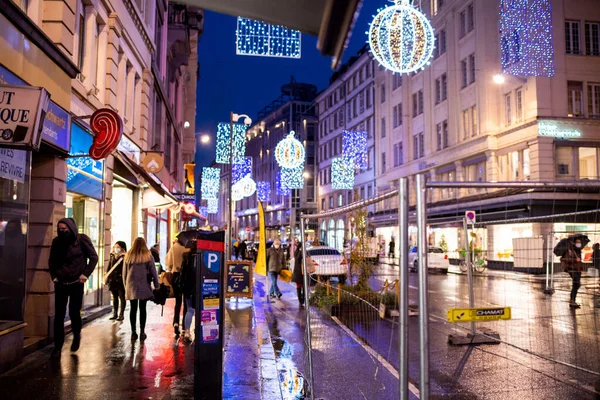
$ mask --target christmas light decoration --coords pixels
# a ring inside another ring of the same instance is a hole
[[[304,180],[303,176],[304,164],[300,166],[295,168],[282,168],[281,173],[281,184],[283,188],[292,189],[302,189],[304,185]]]
[[[263,181],[259,181],[258,183],[257,181],[257,197],[259,201],[261,201],[265,202],[270,201],[271,190],[271,186],[270,182]]]
[[[201,199],[206,200],[210,199],[214,199],[218,197],[220,186],[220,169],[211,167],[202,167],[201,195]]]
[[[214,214],[218,213],[219,206],[219,202],[217,198],[213,198],[215,199],[208,199],[207,202],[207,213],[210,214]]]
[[[280,196],[287,196],[291,195],[291,189],[287,188],[282,185],[282,173],[281,171],[277,173],[276,178],[276,194]]]
[[[355,179],[353,163],[349,163],[347,159],[341,158],[332,158],[332,176],[331,180],[333,189],[344,189],[346,190],[353,189],[354,185],[354,179]]]
[[[275,157],[280,167],[291,169],[296,168],[303,164],[305,159],[305,150],[302,143],[294,137],[295,132],[291,131],[287,136],[278,143],[275,149]]]
[[[342,151],[343,157],[353,164],[355,168],[364,169],[368,167],[367,148],[367,141],[368,133],[365,131],[350,131],[344,130],[343,134]]]
[[[230,156],[230,146],[233,151],[233,161],[243,158],[245,154],[246,132],[246,125],[237,123],[233,125],[233,138],[230,144],[230,123],[219,123],[217,129],[216,159],[216,163],[227,164],[231,163]]]
[[[235,184],[244,178],[251,175],[252,171],[252,157],[243,157],[243,158],[235,160],[232,169],[232,180],[233,184]]]
[[[399,73],[407,73],[416,71],[423,68],[430,61],[435,45],[434,31],[429,21],[425,15],[411,5],[411,0],[394,0],[395,5],[380,10],[371,23],[368,34],[371,51],[377,61],[387,69]]]
[[[206,206],[201,206],[198,211],[201,216],[205,218],[208,218],[208,210]]]
[[[243,199],[244,197],[242,192],[242,188],[240,184],[239,183],[234,185],[231,188],[231,199],[234,201],[239,201]]]
[[[551,77],[555,75],[553,33],[552,26],[552,8],[550,0],[500,0],[500,40],[502,69],[503,73],[518,76],[538,76]]]
[[[256,183],[250,176],[246,176],[237,183],[244,197],[249,197],[253,195],[256,191],[257,187]]]
[[[240,55],[257,56],[277,57],[282,58],[301,58],[301,35],[300,31],[287,28],[283,26],[273,25],[260,21],[238,17],[236,35],[236,54]]]

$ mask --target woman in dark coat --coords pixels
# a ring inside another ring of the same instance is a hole
[[[592,259],[593,267],[597,269],[600,269],[600,245],[599,243],[595,243],[592,248],[593,250],[592,255]]]
[[[113,298],[113,306],[114,308],[113,315],[110,320],[124,321],[124,312],[126,305],[124,281],[123,280],[123,268],[124,258],[127,251],[126,243],[122,241],[117,241],[113,247],[113,251],[110,255],[110,262],[107,271],[107,275],[105,279]]]
[[[303,258],[302,247],[297,238],[295,238],[294,245],[294,269],[292,275],[292,282],[296,283],[298,301],[301,308],[304,307],[305,299],[304,286],[303,263]]]
[[[572,279],[572,288],[570,296],[569,306],[572,308],[580,308],[580,305],[576,301],[577,292],[581,284],[581,276],[584,269],[584,265],[581,257],[582,243],[580,239],[576,239],[575,242],[569,242],[565,251],[561,259],[561,263],[562,269],[570,275]]]

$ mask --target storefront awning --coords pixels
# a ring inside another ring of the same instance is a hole
[[[142,208],[166,208],[178,204],[178,200],[173,197],[163,185],[158,182],[138,164],[129,158],[119,150],[112,154],[120,161],[141,181],[147,183],[149,187],[144,189],[142,204]]]
[[[339,65],[353,26],[358,15],[363,0],[221,0],[217,1],[211,0],[180,0],[180,2],[192,6],[225,14],[258,20],[277,25],[282,25],[318,37],[317,47],[323,55],[333,57],[332,64],[332,69],[336,69]]]

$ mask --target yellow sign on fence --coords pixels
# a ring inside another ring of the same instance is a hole
[[[478,321],[501,320],[511,320],[511,307],[498,307],[496,308],[475,308],[453,309],[449,309],[447,314],[449,322],[467,322]]]

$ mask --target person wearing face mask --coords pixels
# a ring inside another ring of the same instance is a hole
[[[80,312],[83,300],[84,285],[94,270],[98,262],[98,256],[90,238],[84,234],[79,234],[76,222],[71,218],[63,218],[58,223],[57,230],[58,236],[53,239],[50,251],[49,262],[49,271],[55,287],[55,305],[54,336],[55,346],[52,354],[52,358],[59,358],[64,344],[64,323],[67,305],[68,304],[73,336],[71,351],[76,352],[80,346],[82,321]]]
[[[569,242],[565,251],[561,259],[561,263],[562,269],[570,275],[572,279],[572,289],[571,289],[569,305],[572,308],[580,308],[580,305],[576,301],[577,292],[581,285],[581,277],[584,267],[581,256],[582,244],[581,239],[577,239],[573,242]]]
[[[114,320],[123,321],[126,304],[125,295],[125,290],[122,273],[123,273],[123,265],[125,254],[127,251],[127,247],[125,241],[117,241],[113,247],[113,251],[110,255],[110,260],[106,274],[105,281],[108,286],[113,298],[113,306],[114,308],[113,315],[109,320]]]
[[[278,297],[276,298],[281,298],[282,295],[278,286],[278,277],[280,273],[283,269],[285,265],[285,253],[281,246],[281,240],[275,240],[272,247],[268,249],[266,258],[267,266],[269,274],[271,281],[270,294],[271,298]]]

